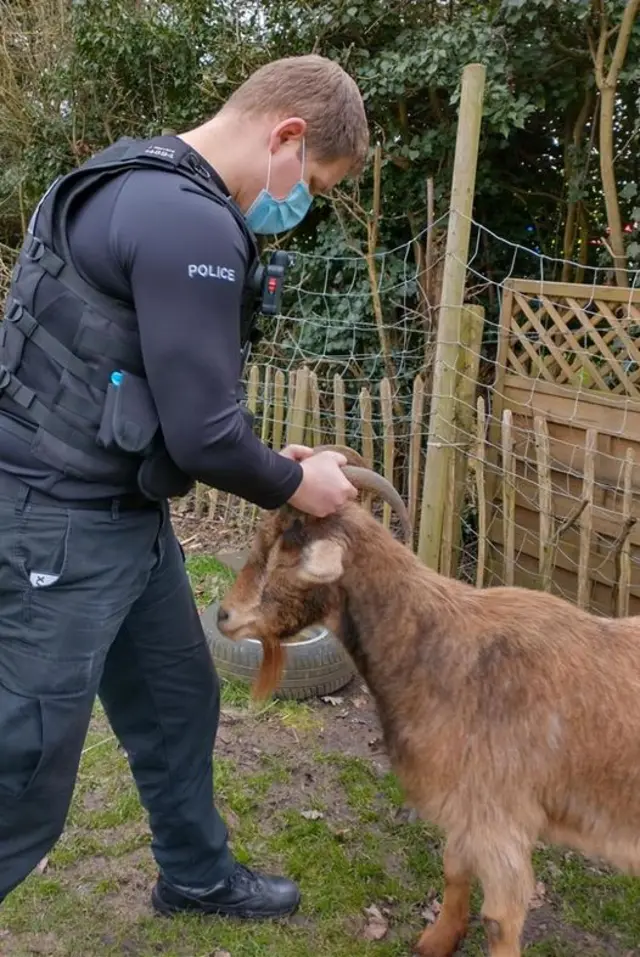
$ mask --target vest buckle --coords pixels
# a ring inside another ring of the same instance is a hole
[[[45,251],[45,245],[39,238],[32,234],[30,234],[29,242],[25,250],[26,256],[33,261],[37,261],[41,259]]]
[[[183,165],[190,169],[192,172],[206,180],[211,180],[211,175],[210,173],[194,153],[188,153],[183,160]]]
[[[9,384],[11,380],[11,373],[9,369],[4,365],[0,365],[0,394],[2,394]]]
[[[12,299],[12,300],[5,315],[5,320],[8,322],[18,322],[21,318],[24,312],[24,308],[17,299]]]

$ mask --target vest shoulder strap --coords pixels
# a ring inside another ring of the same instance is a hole
[[[228,209],[243,234],[251,262],[258,257],[257,243],[239,207],[214,179],[210,171],[195,151],[177,137],[160,136],[147,140],[139,140],[129,137],[124,137],[91,158],[82,165],[56,181],[43,197],[32,218],[29,231],[68,261],[69,252],[66,240],[66,219],[72,204],[83,194],[94,190],[100,183],[127,170],[144,169],[157,169],[182,176],[208,198]],[[40,215],[43,219],[39,229]]]
[[[256,240],[238,206],[216,181],[195,151],[176,136],[161,136],[145,140],[124,137],[89,159],[81,166],[55,181],[43,196],[32,215],[24,247],[24,255],[53,276],[91,307],[129,325],[132,319],[132,303],[119,301],[105,294],[79,274],[73,265],[67,234],[67,219],[73,204],[83,196],[95,190],[101,183],[128,170],[143,169],[156,169],[184,177],[194,189],[227,209],[234,218],[244,237],[247,250],[247,284],[250,289],[255,285],[254,274],[259,265],[259,254]]]

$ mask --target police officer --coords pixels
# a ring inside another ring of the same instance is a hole
[[[96,694],[128,758],[150,825],[159,876],[151,894],[155,909],[166,914],[189,910],[247,918],[282,916],[296,910],[300,892],[290,880],[257,873],[235,861],[213,798],[212,753],[219,716],[219,687],[168,511],[167,498],[186,493],[196,479],[268,509],[290,504],[317,517],[331,513],[357,494],[342,472],[343,456],[294,446],[277,455],[259,441],[239,400],[238,385],[258,262],[254,235],[290,230],[304,218],[315,196],[362,168],[368,146],[367,122],[358,88],[337,64],[315,55],[274,61],[253,74],[210,121],[182,135],[119,141],[53,184],[35,209],[12,279],[0,341],[0,902],[51,849],[63,830]]]

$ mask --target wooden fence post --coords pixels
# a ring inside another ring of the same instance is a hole
[[[419,499],[419,481],[421,469],[422,429],[424,402],[424,380],[419,373],[413,382],[413,396],[410,435],[408,495],[408,507],[415,538],[416,519]],[[413,548],[416,541],[411,541]]]
[[[534,437],[536,452],[538,487],[539,528],[539,577],[541,590],[551,592],[555,553],[553,514],[553,497],[549,430],[546,420],[543,416],[537,415],[534,418]]]
[[[394,468],[395,446],[393,415],[393,402],[391,385],[388,378],[384,378],[380,383],[380,403],[383,428],[383,465],[385,477],[394,485]],[[391,514],[391,507],[385,503],[383,510],[383,524],[386,528],[390,528]]]
[[[289,444],[302,444],[304,439],[308,409],[310,370],[304,366],[296,372],[295,386],[293,397],[290,424],[287,440]]]
[[[367,387],[362,386],[359,396],[359,403],[361,419],[361,453],[368,467],[373,469],[374,465],[374,434],[372,421],[372,402],[370,393]],[[365,493],[362,498],[362,505],[370,511],[373,499],[371,493]]]
[[[483,588],[485,580],[485,570],[487,551],[488,530],[487,521],[487,505],[485,479],[486,445],[486,420],[484,399],[481,394],[477,400],[476,429],[477,436],[474,463],[478,517],[478,552],[476,570],[476,587]]]
[[[252,364],[249,371],[247,393],[247,408],[254,416],[257,410],[259,384],[260,386],[260,369],[258,365]],[[248,500],[242,499],[240,505],[239,518],[241,522],[249,505]]]
[[[590,602],[591,583],[589,574],[590,566],[590,554],[593,526],[593,504],[595,484],[595,462],[598,445],[598,433],[594,428],[588,428],[585,435],[585,454],[584,458],[582,498],[587,503],[580,520],[580,537],[577,600],[578,607],[587,610]]]
[[[429,567],[437,569],[439,564],[447,486],[455,432],[453,411],[461,308],[463,304],[483,103],[486,68],[481,64],[469,64],[463,73],[446,251],[433,378],[428,448],[424,476],[420,523],[418,555]]]
[[[632,515],[632,477],[634,462],[633,450],[628,447],[625,457],[623,477],[623,493],[622,510],[623,528],[619,540],[619,552],[616,556],[615,564],[616,568],[615,607],[618,617],[626,617],[629,613],[629,597],[631,581],[631,567],[629,535],[636,520]]]
[[[283,436],[285,425],[285,388],[286,382],[284,372],[277,368],[274,377],[273,418],[272,447],[274,451],[280,451],[283,444]]]
[[[504,409],[502,419],[502,434],[503,530],[504,574],[503,581],[504,585],[513,586],[515,579],[515,523],[516,489],[515,455],[513,445],[513,417],[510,409]]]
[[[484,321],[484,308],[478,305],[466,304],[462,310],[460,329],[460,349],[457,357],[454,396],[455,447],[450,468],[452,486],[449,490],[444,520],[440,564],[440,573],[452,577],[456,575],[460,557],[462,532],[461,517],[467,483],[469,455],[476,436],[474,421],[476,394]],[[448,546],[445,550],[445,541]]]

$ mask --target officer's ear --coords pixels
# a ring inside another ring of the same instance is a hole
[[[302,117],[293,116],[282,120],[273,128],[269,140],[269,148],[274,155],[284,146],[294,143],[301,146],[307,131],[307,123]]]

